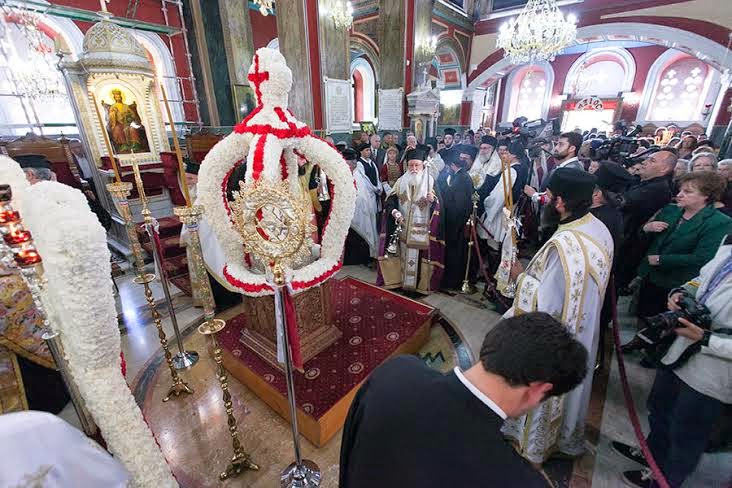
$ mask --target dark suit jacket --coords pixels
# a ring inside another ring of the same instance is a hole
[[[376,163],[378,171],[379,169],[380,171],[382,167],[385,159],[385,155],[386,151],[385,150],[380,148],[375,151],[374,151],[372,147],[372,154],[371,159]]]
[[[504,420],[468,390],[454,372],[443,374],[430,368],[415,356],[399,356],[378,367],[364,382],[353,401],[343,431],[340,462],[340,488],[420,488],[443,487],[468,488],[505,488],[509,487],[536,488],[548,486],[541,475],[504,440],[500,430]]]

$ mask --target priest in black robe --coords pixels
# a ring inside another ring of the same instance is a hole
[[[451,163],[460,159],[460,154],[454,142],[455,130],[451,128],[447,128],[444,132],[443,141],[442,141],[445,147],[438,152],[444,162],[444,167],[441,171],[437,179],[437,184],[441,192],[446,191],[448,177],[451,173],[450,168]]]
[[[546,313],[536,312],[501,320],[485,337],[477,364],[465,371],[456,368],[445,375],[431,368],[414,356],[400,356],[385,363],[375,370],[360,388],[351,406],[343,431],[340,461],[340,488],[423,488],[427,487],[502,488],[510,487],[531,488],[548,487],[546,480],[504,440],[500,430],[506,417],[519,417],[547,398],[565,393],[575,387],[587,373],[587,350],[565,330],[559,322]]]
[[[446,189],[443,191],[445,219],[445,229],[444,233],[446,246],[445,269],[442,284],[443,289],[455,290],[460,288],[465,275],[467,260],[468,236],[466,230],[466,224],[472,212],[473,181],[467,172],[477,152],[477,147],[466,145],[461,145],[456,149],[459,154],[459,159],[453,160],[450,165],[452,173],[447,181]]]

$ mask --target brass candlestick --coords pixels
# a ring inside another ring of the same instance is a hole
[[[200,292],[204,313],[205,322],[198,327],[198,332],[210,338],[212,357],[217,366],[217,375],[223,394],[224,405],[227,415],[228,428],[231,436],[234,453],[228,466],[218,477],[222,481],[240,474],[246,470],[258,470],[259,466],[252,462],[250,455],[245,452],[241,445],[238,434],[237,420],[233,413],[233,406],[231,396],[229,392],[227,375],[222,363],[222,352],[217,337],[218,333],[225,328],[226,324],[224,320],[214,318],[215,314],[215,306],[202,255],[200,240],[198,229],[200,219],[205,209],[199,205],[194,205],[190,207],[179,207],[174,209],[174,213],[186,227],[189,233],[189,241],[191,262],[188,263],[192,286],[197,288]]]
[[[233,413],[233,402],[228,387],[228,380],[227,375],[222,363],[222,351],[217,336],[220,331],[223,330],[226,325],[225,321],[220,319],[206,320],[197,330],[203,335],[210,337],[212,355],[217,367],[217,375],[223,394],[223,399],[227,417],[228,428],[231,436],[234,453],[227,468],[218,475],[221,481],[237,476],[246,470],[259,470],[259,466],[252,462],[250,455],[245,452],[240,443],[236,418]]]
[[[473,237],[472,229],[475,224],[477,209],[477,205],[479,197],[475,191],[471,196],[472,204],[472,212],[467,223],[470,229],[470,236],[468,246],[467,261],[465,271],[464,278],[460,292],[462,294],[470,295],[475,294],[477,290],[475,286],[469,282],[469,271],[473,248],[475,244]]]
[[[134,257],[136,276],[134,283],[143,285],[145,296],[158,332],[159,339],[173,380],[173,384],[162,402],[167,402],[172,395],[178,396],[182,393],[192,394],[193,390],[180,377],[174,367],[166,335],[163,329],[161,317],[155,306],[155,301],[149,285],[155,278],[154,274],[145,272],[142,251],[132,218],[127,198],[132,188],[132,183],[120,182],[107,185],[107,190],[112,194],[119,211],[125,222],[125,227],[131,244]]]

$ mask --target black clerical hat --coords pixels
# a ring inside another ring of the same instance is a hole
[[[427,157],[429,153],[429,147],[423,145],[419,145],[415,148],[411,149],[407,151],[406,156],[406,161],[415,160],[419,160],[424,161]]]
[[[432,149],[435,149],[436,151],[438,143],[437,138],[433,137],[429,137],[425,139],[425,144],[432,147]]]
[[[200,166],[201,165],[197,163],[192,161],[188,161],[186,162],[185,171],[186,173],[191,174],[197,175],[199,172]]]
[[[488,135],[484,136],[483,136],[481,140],[481,144],[488,144],[494,147],[495,148],[496,147],[498,142],[496,138],[492,136]]]
[[[452,128],[448,128],[444,130],[444,135],[449,135],[454,136],[456,132],[456,130]]]
[[[360,154],[363,150],[371,147],[370,144],[371,143],[362,143],[358,145],[357,145],[355,149]]]
[[[564,199],[574,201],[591,201],[595,186],[597,182],[597,178],[593,175],[583,170],[568,168],[557,168],[552,174],[548,183],[547,187],[555,197],[560,196]]]
[[[359,156],[357,152],[353,149],[349,148],[345,148],[344,150],[343,148],[342,154],[343,158],[348,161],[352,161],[357,160]]]
[[[597,184],[601,189],[615,193],[623,192],[634,179],[630,173],[622,166],[616,163],[608,161],[600,162],[600,165],[595,175],[597,179]]]
[[[478,152],[478,148],[472,145],[466,144],[462,144],[457,147],[457,151],[458,150],[460,154],[465,154],[469,155],[471,159],[475,159],[476,156]]]
[[[514,155],[521,156],[525,155],[525,148],[523,144],[518,140],[514,140],[509,143],[508,148],[509,153]]]
[[[45,156],[41,155],[33,154],[27,155],[14,156],[15,161],[19,164],[21,168],[43,168],[47,169],[52,170],[52,164]]]

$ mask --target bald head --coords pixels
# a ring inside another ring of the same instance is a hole
[[[643,181],[671,174],[675,169],[678,158],[673,152],[663,150],[652,154],[647,158],[643,162],[639,167],[638,174]]]

